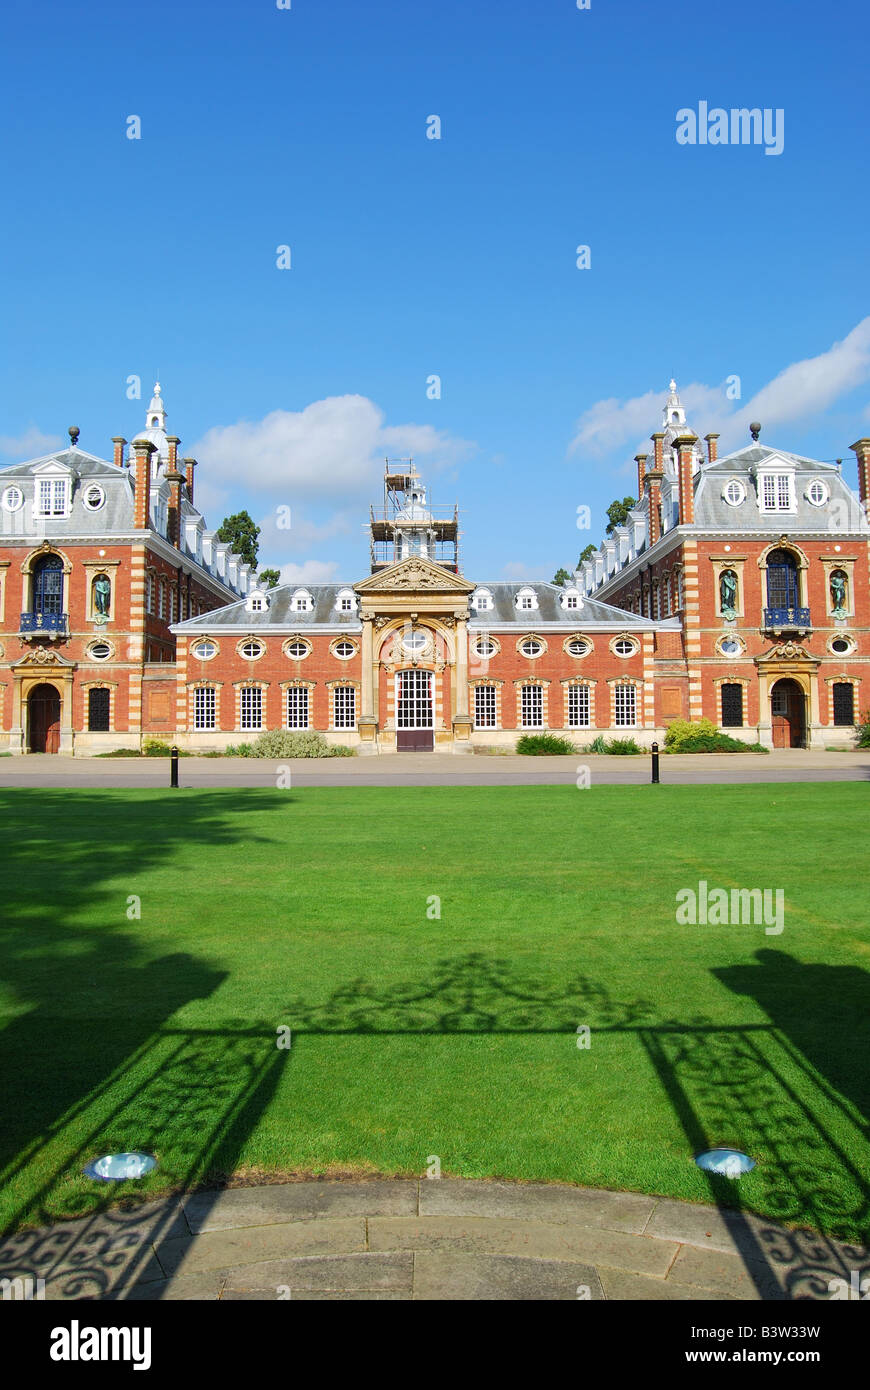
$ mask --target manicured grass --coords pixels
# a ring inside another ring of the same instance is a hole
[[[0,1216],[6,1225],[80,1213],[130,1190],[153,1194],[229,1173],[368,1172],[420,1174],[437,1154],[444,1174],[558,1180],[735,1204],[842,1236],[867,1240],[868,932],[866,920],[867,790],[861,783],[708,787],[247,789],[204,791],[17,791],[2,793],[5,821],[0,942],[4,1115],[0,1145]],[[674,894],[702,880],[714,886],[785,889],[785,930],[768,936],[761,925],[679,926]],[[79,1176],[83,1162],[102,1151],[152,1149],[161,1161],[156,1175],[110,1191]],[[719,1143],[743,1147],[759,1163],[738,1185],[698,1171],[692,1154]],[[275,1046],[282,1024],[293,1030],[290,1050]],[[576,1046],[581,1025],[591,1027],[591,1047]]]

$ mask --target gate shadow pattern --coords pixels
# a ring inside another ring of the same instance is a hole
[[[632,1035],[647,1055],[687,1139],[686,1163],[700,1152],[724,1143],[756,1156],[766,1207],[793,1230],[757,1215],[745,1202],[738,1183],[698,1169],[758,1292],[766,1299],[828,1298],[832,1279],[849,1280],[853,1269],[870,1275],[870,1258],[861,1244],[841,1245],[818,1230],[858,1234],[865,1245],[870,1241],[865,1132],[859,1112],[837,1091],[844,1075],[841,1059],[829,1049],[808,1060],[785,1029],[795,1027],[796,1018],[786,1011],[774,1022],[721,1026],[701,1016],[686,1021],[661,1019],[647,1000],[616,1001],[605,986],[579,973],[563,986],[523,975],[510,962],[474,953],[438,962],[429,977],[385,987],[359,977],[338,988],[321,1004],[295,999],[287,1009],[298,1041],[306,1034],[545,1034],[574,1032],[578,1017],[590,1023],[594,1033]],[[814,968],[787,957],[786,981],[805,976],[806,1004],[814,999]],[[823,1112],[834,1105],[849,1137],[848,1147],[831,1132]],[[832,1160],[849,1179],[847,1197],[828,1178]],[[745,975],[719,970],[716,974],[733,988]],[[768,987],[752,991],[763,1007],[772,1008]],[[833,1086],[821,1069],[827,1065],[838,1084]],[[785,968],[779,960],[767,964],[777,972]],[[819,1008],[826,1009],[830,1000],[815,998]],[[756,967],[745,967],[751,980]]]

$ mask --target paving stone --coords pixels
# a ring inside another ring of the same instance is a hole
[[[751,1300],[782,1300],[785,1296],[781,1284],[767,1266],[753,1266],[754,1278],[741,1255],[683,1245],[667,1277],[675,1283],[709,1291],[724,1293],[736,1298]]]
[[[695,1301],[699,1299],[706,1301],[730,1301],[731,1296],[725,1293],[699,1289],[692,1286],[675,1283],[671,1278],[657,1279],[626,1271],[599,1266],[597,1270],[607,1299],[617,1301]]]
[[[222,1273],[209,1271],[196,1274],[177,1276],[152,1283],[135,1285],[122,1293],[123,1301],[214,1301],[220,1298],[225,1279]]]
[[[418,1218],[373,1218],[369,1223],[369,1245],[372,1250],[429,1250],[487,1254],[507,1254],[598,1263],[649,1274],[664,1276],[678,1249],[674,1243],[618,1232],[570,1224],[558,1225],[534,1221],[498,1220],[476,1217],[432,1217]]]
[[[727,1253],[738,1253],[758,1247],[761,1231],[774,1229],[770,1223],[748,1213],[719,1208],[709,1205],[698,1205],[666,1199],[660,1199],[646,1229],[645,1234]]]
[[[111,1268],[116,1277],[121,1273],[129,1279],[137,1266],[146,1266],[153,1240],[185,1236],[189,1230],[179,1200],[145,1204],[133,1211],[112,1210],[38,1229],[24,1230],[0,1242],[0,1277],[14,1277],[16,1272],[49,1277],[71,1269],[89,1270],[94,1273]]]
[[[414,1300],[451,1300],[577,1301],[581,1291],[584,1299],[603,1300],[604,1294],[596,1270],[591,1266],[566,1260],[552,1260],[513,1256],[423,1252],[415,1255]]]
[[[375,1215],[416,1215],[418,1179],[360,1182],[321,1181],[229,1189],[218,1192],[193,1194],[182,1199],[190,1230],[195,1233],[328,1217],[347,1217]]]
[[[477,1216],[493,1218],[539,1220],[554,1224],[566,1222],[636,1233],[643,1231],[656,1205],[657,1198],[637,1194],[565,1187],[561,1185],[490,1182],[485,1180],[425,1179],[420,1181],[420,1214],[424,1216]]]
[[[306,1301],[411,1301],[410,1289],[406,1291],[384,1290],[351,1291],[341,1290],[306,1290],[294,1291],[291,1302]],[[262,1301],[269,1297],[265,1292],[253,1290],[229,1290],[222,1295],[221,1301]]]
[[[365,1250],[365,1221],[361,1219],[320,1219],[285,1224],[210,1232],[199,1235],[162,1241],[156,1248],[156,1253],[166,1276],[180,1272],[187,1274],[209,1269],[227,1268],[295,1255],[338,1254]]]
[[[302,1291],[368,1291],[380,1289],[406,1290],[409,1297],[413,1279],[413,1256],[409,1253],[365,1253],[351,1255],[278,1259],[224,1270],[226,1292],[259,1291],[276,1298],[278,1287],[289,1287],[293,1296]]]

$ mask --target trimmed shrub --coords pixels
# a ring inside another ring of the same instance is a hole
[[[226,756],[235,756],[265,758],[317,758],[354,756],[354,750],[342,745],[331,745],[322,733],[311,731],[271,730],[261,734],[255,743],[227,747]]]
[[[709,719],[703,718],[697,721],[683,720],[676,720],[667,727],[665,738],[665,747],[670,751],[679,751],[680,746],[687,741],[693,741],[700,737],[718,735],[717,726]]]
[[[630,738],[614,739],[610,740],[606,745],[605,751],[610,755],[635,755],[643,752],[634,739]]]
[[[859,722],[856,727],[856,748],[870,748],[870,710],[866,710],[861,717]]]
[[[528,734],[519,738],[516,745],[516,753],[524,755],[570,755],[576,752],[575,746],[570,740],[546,733],[540,734]]]

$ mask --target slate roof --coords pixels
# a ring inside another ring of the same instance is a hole
[[[65,537],[98,537],[129,536],[134,529],[134,485],[132,469],[115,465],[74,446],[32,460],[0,468],[0,495],[9,485],[18,484],[24,494],[24,502],[18,511],[10,512],[0,505],[0,541],[17,537],[42,538],[62,543]],[[72,474],[72,484],[69,516],[52,518],[34,515],[37,478],[53,474],[42,471],[54,462]],[[182,496],[181,511],[181,555],[226,589],[240,591],[241,584],[233,585],[212,566],[205,564],[188,543],[185,522],[199,521],[202,535],[213,535],[196,507]],[[158,504],[168,502],[169,486],[162,470],[150,486],[151,530],[162,536],[157,517]],[[107,494],[104,505],[95,511],[86,507],[83,501],[85,486],[97,481]]]
[[[181,635],[214,631],[238,630],[248,632],[275,630],[290,632],[322,628],[359,632],[361,628],[359,613],[343,613],[334,606],[340,591],[352,591],[352,583],[308,584],[293,582],[268,590],[269,608],[263,612],[249,611],[244,600],[174,625],[172,631]],[[477,586],[487,589],[493,598],[494,608],[477,614],[472,607],[469,628],[477,630],[494,630],[501,627],[514,627],[529,630],[554,626],[568,630],[599,626],[611,629],[653,630],[669,624],[657,623],[596,600],[584,598],[580,609],[563,609],[559,601],[564,591],[557,586],[536,581],[499,581]],[[538,597],[538,609],[517,610],[516,598],[521,589],[532,589]],[[303,589],[312,596],[313,608],[305,613],[291,609],[293,594]]]
[[[695,527],[701,529],[771,532],[781,530],[790,533],[829,531],[830,527],[829,509],[833,500],[848,505],[849,526],[838,525],[837,530],[870,531],[855,494],[842,477],[836,465],[813,460],[782,450],[754,444],[719,459],[716,463],[703,465],[695,479]],[[763,512],[758,508],[757,470],[771,466],[775,471],[776,459],[794,467],[796,508],[794,512]],[[830,500],[822,506],[815,506],[806,499],[805,492],[810,482],[817,479],[825,482],[830,491]],[[736,506],[725,502],[722,492],[729,478],[740,478],[746,489],[746,498]]]
[[[526,628],[554,625],[570,629],[599,625],[619,628],[656,629],[656,623],[603,602],[580,595],[582,606],[578,609],[566,609],[561,606],[560,600],[565,591],[557,585],[535,581],[499,581],[490,583],[480,583],[477,588],[487,590],[493,597],[493,608],[476,613],[473,607],[469,627],[492,629],[501,625]],[[533,590],[538,599],[538,608],[531,610],[517,608],[516,600],[520,590]]]
[[[239,629],[250,631],[273,629],[293,631],[323,627],[358,632],[362,629],[358,611],[342,612],[335,607],[338,592],[352,590],[352,585],[339,583],[321,584],[303,584],[293,582],[267,590],[269,605],[264,611],[249,611],[244,599],[208,613],[173,625],[171,630],[180,634]],[[292,596],[301,589],[311,595],[313,607],[310,611],[296,612],[291,609]]]

